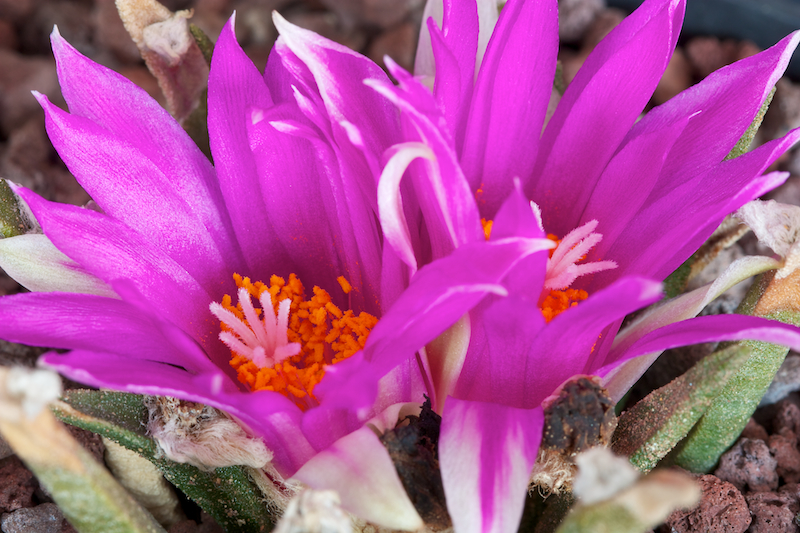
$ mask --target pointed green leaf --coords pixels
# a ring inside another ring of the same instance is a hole
[[[717,351],[700,361],[686,373],[663,387],[654,391],[620,416],[618,425],[612,440],[612,449],[616,454],[628,456],[631,463],[642,472],[648,472],[687,434],[708,409],[715,397],[742,366],[750,355],[749,347],[737,344]]]
[[[65,422],[100,434],[141,455],[156,465],[168,480],[213,517],[229,533],[246,533],[270,531],[276,519],[270,514],[259,489],[250,476],[247,467],[237,466],[218,468],[210,472],[205,472],[191,465],[172,462],[161,455],[154,440],[146,436],[147,413],[142,396],[126,393],[105,391],[73,390],[63,396],[64,403],[54,406],[54,413]]]

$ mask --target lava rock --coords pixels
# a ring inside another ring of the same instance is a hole
[[[796,435],[800,434],[800,407],[788,400],[782,400],[777,406],[777,411],[775,414],[773,422],[773,433],[782,433],[787,430]]]
[[[406,70],[413,73],[416,47],[416,42],[418,37],[416,27],[411,23],[404,23],[382,34],[374,39],[369,46],[367,52],[367,56],[378,64],[384,67],[383,60],[383,56],[388,56]]]
[[[669,516],[661,530],[674,533],[744,533],[751,524],[751,517],[745,499],[735,486],[712,475],[703,475],[696,478],[702,492],[701,501],[695,508],[688,510],[677,510]]]
[[[559,10],[559,36],[561,40],[568,42],[574,42],[581,38],[600,12],[605,8],[605,0],[559,0],[558,4]]]
[[[0,487],[0,513],[7,513],[22,508],[33,506],[33,496],[38,484],[33,473],[29,470],[15,454],[0,461],[0,480],[4,480]]]
[[[719,468],[713,473],[722,480],[730,482],[741,491],[749,490],[755,492],[769,491],[777,489],[778,485],[777,460],[771,455],[769,447],[763,440],[742,438],[732,448],[721,457]]]
[[[796,440],[793,433],[786,431],[787,435],[779,434],[769,436],[768,445],[771,453],[775,458],[777,462],[777,474],[782,478],[785,483],[795,483],[800,482],[800,453],[796,447]]]
[[[795,503],[790,496],[768,492],[754,492],[745,496],[752,518],[749,533],[796,533],[798,529],[794,521],[795,513],[792,509]]]
[[[9,514],[3,516],[0,522],[0,527],[4,533],[75,533],[74,528],[68,523],[58,507],[52,503],[44,503],[35,507],[20,509]]]
[[[741,434],[741,437],[751,439],[759,439],[765,442],[768,440],[769,436],[765,428],[760,424],[753,418],[750,419]]]

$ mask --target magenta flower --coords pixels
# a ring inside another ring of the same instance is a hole
[[[404,402],[422,403],[423,381],[416,362],[409,359],[379,375],[366,361],[361,350],[375,321],[386,331],[404,332],[421,320],[426,324],[418,334],[403,337],[416,350],[462,314],[486,292],[504,290],[497,284],[521,258],[553,245],[543,239],[516,238],[463,247],[429,271],[445,279],[456,262],[474,265],[473,269],[431,290],[449,292],[456,283],[469,284],[471,292],[465,303],[439,298],[452,312],[446,316],[436,306],[415,315],[396,314],[384,325],[381,316],[408,284],[408,275],[383,241],[377,215],[379,155],[401,139],[399,118],[390,103],[363,83],[364,79],[388,83],[386,75],[367,58],[276,18],[281,34],[262,78],[235,41],[232,22],[225,27],[215,48],[209,82],[209,131],[214,162],[213,167],[174,120],[140,88],[79,54],[54,31],[52,42],[68,113],[36,94],[45,111],[49,136],[66,164],[100,208],[96,210],[48,202],[25,188],[15,187],[44,232],[0,240],[0,264],[34,292],[0,299],[0,337],[11,341],[70,350],[43,356],[43,364],[88,385],[147,394],[165,395],[215,406],[232,415],[273,453],[272,465],[285,477],[294,476],[313,487],[338,489],[345,508],[369,521],[391,528],[416,529],[423,524],[404,491],[388,454],[366,422],[378,427],[393,426]],[[352,382],[355,369],[364,381]]]
[[[624,316],[661,298],[660,282],[705,241],[728,213],[785,181],[787,173],[761,174],[800,138],[799,129],[734,160],[724,160],[749,125],[786,66],[800,36],[792,34],[771,49],[720,70],[637,121],[661,77],[676,45],[685,7],[683,0],[648,0],[597,46],[564,94],[549,121],[545,119],[552,92],[558,42],[556,0],[506,2],[485,50],[481,49],[483,2],[444,0],[442,29],[429,19],[430,45],[418,54],[419,74],[435,74],[432,94],[421,81],[387,60],[398,85],[372,80],[364,81],[398,107],[403,123],[404,141],[392,147],[378,185],[380,221],[395,252],[415,278],[387,315],[422,313],[431,306],[430,287],[445,280],[420,267],[484,238],[479,225],[482,218],[489,242],[512,237],[542,238],[549,232],[562,240],[550,258],[542,251],[523,260],[501,282],[504,291],[493,291],[419,354],[434,406],[443,415],[439,451],[447,504],[457,532],[516,531],[541,437],[543,420],[542,403],[573,375],[605,375],[628,359],[672,347],[714,340],[751,338],[799,346],[799,329],[747,316],[714,316],[671,324],[680,314],[650,323],[614,343]],[[372,334],[370,358],[383,371],[402,361],[401,353],[380,324]],[[426,221],[440,219],[443,231],[426,241],[407,211],[408,198],[421,205]],[[463,297],[466,286],[453,296]]]

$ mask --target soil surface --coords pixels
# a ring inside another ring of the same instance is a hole
[[[117,15],[113,0],[0,0],[0,176],[24,185],[51,200],[84,206],[90,199],[63,165],[46,137],[43,113],[29,91],[36,89],[64,108],[48,38],[55,24],[66,39],[85,55],[125,75],[163,103],[164,98]],[[800,396],[791,391],[800,390],[800,357],[790,356],[769,394],[770,405],[760,409],[735,446],[725,455],[714,475],[697,476],[704,492],[698,509],[675,512],[660,532],[800,532],[795,518],[800,510]],[[425,0],[165,0],[171,10],[194,9],[192,21],[214,40],[235,10],[237,38],[257,66],[262,69],[277,33],[271,21],[271,12],[276,9],[287,19],[361,52],[380,64],[386,54],[411,71]],[[20,460],[0,440],[0,530],[5,533],[74,531]],[[658,105],[724,65],[760,51],[754,44],[702,36],[684,36],[650,104]],[[626,15],[622,11],[605,7],[603,0],[561,0],[561,59],[565,83],[569,83],[594,46]],[[767,142],[800,125],[800,85],[786,78],[779,82],[777,92],[756,143]],[[639,386],[643,395],[684,371],[704,352],[697,350],[664,356]],[[776,163],[775,169],[789,170],[793,175],[785,185],[768,196],[786,203],[800,204],[800,157],[791,152]],[[189,502],[185,505],[189,519],[169,528],[171,533],[211,533],[221,529]],[[0,364],[33,365],[42,351],[0,341]],[[736,246],[718,268],[747,253],[768,253],[751,238]],[[73,431],[102,462],[102,442],[90,433]],[[13,294],[24,289],[0,272],[0,294]],[[731,295],[710,312],[730,312],[741,296]]]

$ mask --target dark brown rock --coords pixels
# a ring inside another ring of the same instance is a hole
[[[686,54],[693,66],[696,77],[700,79],[704,78],[712,72],[721,68],[733,62],[738,59],[739,51],[737,42],[730,40],[722,41],[715,37],[697,37],[688,41],[686,45]]]
[[[794,521],[795,513],[792,509],[794,502],[791,497],[773,492],[754,492],[745,496],[752,518],[749,533],[796,533],[798,529]]]
[[[795,435],[800,434],[800,407],[793,403],[787,400],[782,400],[777,406],[777,411],[774,418],[772,432],[775,433],[782,433],[786,430],[790,431]]]
[[[94,23],[96,28],[95,35],[96,44],[103,50],[108,50],[121,62],[127,64],[134,64],[143,62],[138,48],[124,27],[115,4],[114,0],[95,0]]]
[[[378,36],[370,45],[367,52],[368,57],[378,64],[384,67],[383,60],[384,56],[388,56],[409,72],[413,72],[417,37],[417,27],[411,23],[404,23]]]
[[[19,509],[10,514],[4,515],[0,521],[0,526],[4,533],[72,533],[75,531],[65,518],[58,507],[52,503],[44,503],[35,507]]]
[[[751,417],[741,434],[741,437],[751,439],[758,439],[762,440],[766,442],[768,440],[769,436],[765,428],[754,419]]]
[[[15,454],[0,461],[0,478],[3,482],[0,485],[0,513],[6,513],[22,508],[33,506],[33,495],[38,484],[32,472],[26,468],[22,462]]]
[[[313,31],[331,40],[355,50],[361,50],[366,43],[366,36],[363,31],[356,29],[347,29],[339,18],[335,13],[327,12],[296,12],[291,14],[287,13],[286,17],[288,21],[303,28]]]
[[[29,118],[35,115],[42,116],[42,111],[36,100],[31,94],[31,90],[36,90],[49,96],[57,102],[62,103],[55,70],[55,64],[53,59],[24,56],[13,51],[0,49],[0,133],[7,136],[17,128],[26,123]]]
[[[0,18],[16,23],[30,16],[37,6],[37,0],[0,0]]]
[[[558,4],[559,8],[559,36],[561,40],[568,42],[573,42],[577,41],[583,37],[589,27],[601,11],[605,8],[605,4],[604,0],[559,0]]]
[[[771,435],[767,442],[771,453],[775,458],[777,462],[777,473],[785,483],[796,483],[800,481],[800,452],[796,449],[794,436],[791,432],[787,432],[789,436],[778,434]]]
[[[0,49],[5,49],[12,50],[17,48],[18,44],[18,39],[14,25],[7,20],[0,18]]]
[[[752,522],[745,499],[740,492],[730,483],[723,481],[712,475],[703,475],[696,478],[702,492],[701,501],[695,508],[688,510],[678,510],[674,512],[667,518],[664,528],[671,533],[744,533]]]
[[[65,426],[72,436],[101,464],[104,464],[104,458],[105,448],[101,436],[95,433],[73,426],[67,424]]]
[[[597,16],[588,27],[582,41],[582,50],[587,53],[594,49],[606,35],[607,35],[620,23],[624,20],[626,13],[621,10],[613,8],[609,8],[599,12]]]
[[[733,484],[742,492],[749,491],[757,492],[775,490],[778,486],[777,461],[771,454],[769,448],[765,442],[761,440],[744,438],[739,440],[732,448],[721,457],[719,468],[713,473],[718,477]]]
[[[388,2],[384,0],[321,0],[322,3],[341,18],[345,28],[352,28],[358,25],[376,26],[382,29],[386,29],[395,26],[412,15],[416,11],[421,11],[425,4],[424,0],[399,0]]]
[[[87,193],[80,187],[75,179],[67,170],[56,154],[46,135],[43,117],[39,115],[31,118],[23,125],[14,130],[9,139],[7,149],[0,156],[0,175],[34,190],[48,199],[79,205],[83,205],[90,199]]]
[[[50,54],[49,36],[56,25],[61,35],[73,46],[89,57],[95,56],[96,48],[93,44],[92,6],[88,3],[72,0],[47,0],[38,3],[35,12],[25,20],[19,31],[20,47],[25,54],[35,54],[45,56]]]
[[[674,52],[662,77],[653,95],[653,103],[657,105],[663,103],[688,88],[692,82],[692,77],[691,66],[685,54],[681,48],[677,48]]]

